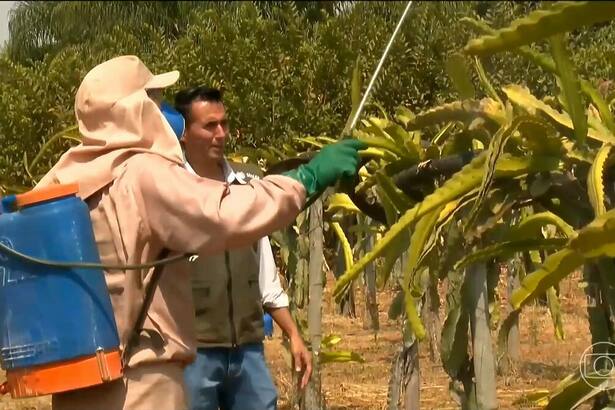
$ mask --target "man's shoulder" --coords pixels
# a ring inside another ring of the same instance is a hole
[[[263,172],[257,164],[251,163],[244,163],[232,161],[228,160],[228,163],[231,168],[239,177],[243,179],[247,182],[252,179],[261,179],[265,176]]]
[[[122,169],[116,172],[116,179],[123,183],[132,184],[134,189],[136,187],[143,188],[143,186],[156,185],[171,178],[175,178],[182,173],[189,175],[184,166],[159,155],[150,153],[138,153],[127,159],[121,166]]]
[[[185,168],[184,166],[160,155],[153,153],[149,153],[138,153],[133,155],[124,162],[124,168],[132,172],[143,173],[148,173],[160,171],[164,172],[168,172],[168,170],[174,170],[177,168]]]

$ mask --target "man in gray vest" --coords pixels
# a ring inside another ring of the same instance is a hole
[[[311,357],[288,310],[288,297],[281,287],[268,237],[264,237],[252,246],[209,257],[196,257],[191,262],[197,333],[197,359],[186,369],[185,378],[191,410],[276,410],[277,393],[265,360],[263,347],[264,333],[263,312],[267,311],[288,336],[297,371],[303,371],[301,387],[305,386],[311,374]],[[175,107],[186,120],[185,132],[181,140],[186,160],[186,168],[195,174],[233,184],[246,184],[253,178],[259,178],[263,175],[257,166],[229,162],[224,156],[225,142],[230,132],[220,90],[196,86],[196,88],[180,91],[175,98]]]

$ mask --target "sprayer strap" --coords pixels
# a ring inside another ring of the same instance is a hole
[[[157,265],[154,269],[150,282],[145,291],[145,298],[137,319],[122,354],[122,364],[124,368],[126,367],[130,358],[132,351],[137,344],[150,306],[152,302],[154,294],[162,272],[164,265]],[[161,252],[158,259],[163,259],[167,257],[171,250],[165,248]]]

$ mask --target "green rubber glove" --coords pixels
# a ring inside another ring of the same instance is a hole
[[[360,160],[358,151],[367,148],[367,144],[355,139],[346,139],[339,142],[323,147],[319,153],[308,163],[283,174],[292,178],[302,183],[307,192],[307,196],[310,197],[314,194],[324,191],[327,187],[332,186],[339,180],[343,178],[350,178],[356,173]]]

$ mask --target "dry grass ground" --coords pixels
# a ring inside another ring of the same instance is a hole
[[[363,330],[362,322],[363,305],[357,306],[358,318],[350,319],[334,315],[330,294],[332,283],[330,279],[325,292],[325,303],[323,321],[323,334],[335,333],[343,336],[338,349],[357,351],[367,360],[364,364],[354,363],[330,364],[324,367],[322,379],[328,409],[378,410],[385,409],[390,361],[400,339],[399,324],[388,319],[386,314],[392,297],[391,292],[379,292],[380,328],[376,340],[370,330]],[[564,280],[560,287],[564,327],[567,339],[558,342],[554,336],[553,327],[548,311],[543,307],[528,307],[520,318],[521,340],[521,360],[516,369],[510,376],[498,378],[498,393],[499,405],[501,409],[527,408],[511,404],[524,393],[536,389],[553,388],[557,382],[576,367],[583,352],[590,344],[585,301],[581,290],[577,288],[577,278]],[[421,409],[428,410],[432,409],[445,410],[459,408],[448,394],[448,378],[441,368],[438,357],[435,362],[430,361],[428,353],[424,347],[420,353],[421,379]],[[279,391],[280,398],[279,405],[280,410],[289,410],[290,372],[287,365],[278,327],[273,339],[266,341],[266,354]],[[13,400],[6,396],[0,400],[0,410],[50,410],[49,399],[45,397],[25,400]]]
[[[555,340],[552,322],[546,307],[533,306],[525,309],[520,319],[521,361],[514,372],[510,376],[498,378],[498,399],[500,409],[530,408],[511,404],[525,393],[538,389],[551,389],[564,377],[576,368],[583,351],[591,344],[587,320],[586,305],[582,290],[577,288],[578,276],[565,280],[560,287],[564,328],[566,337],[564,341]],[[333,286],[330,280],[325,295],[327,301],[323,318],[323,334],[335,333],[343,336],[338,348],[357,351],[366,359],[365,363],[328,364],[324,367],[322,379],[327,403],[330,410],[378,410],[386,408],[387,392],[390,361],[400,341],[399,324],[388,319],[387,312],[393,295],[389,292],[379,292],[380,330],[375,341],[371,331],[362,329],[363,305],[357,306],[359,317],[355,319],[343,318],[334,314],[333,306],[330,302],[330,292]],[[431,361],[425,346],[420,352],[421,410],[446,410],[459,408],[448,393],[448,377],[441,367],[439,360]],[[280,410],[289,410],[290,377],[280,340],[280,334],[276,333],[274,339],[267,342],[267,353],[271,370],[275,377],[280,395]]]

